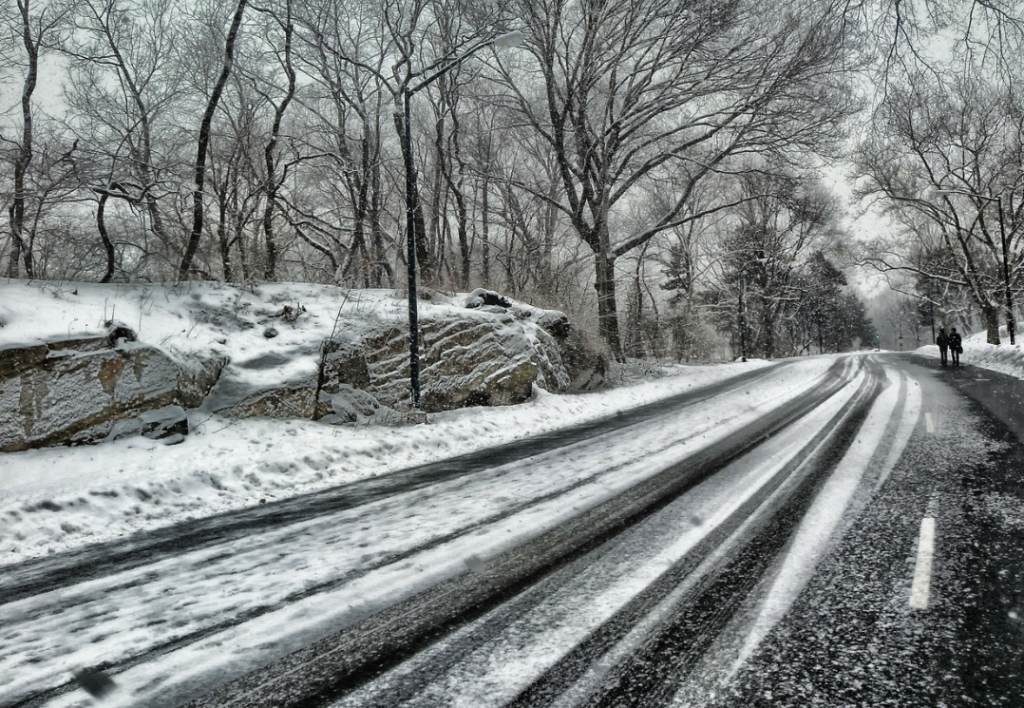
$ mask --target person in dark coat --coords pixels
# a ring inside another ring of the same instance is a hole
[[[944,368],[948,362],[947,357],[947,352],[949,344],[948,338],[945,332],[944,328],[940,328],[939,333],[936,339],[936,344],[938,345],[940,352],[941,364]]]
[[[948,344],[952,358],[953,367],[960,367],[960,355],[962,352],[962,339],[955,327],[952,328],[948,338]]]

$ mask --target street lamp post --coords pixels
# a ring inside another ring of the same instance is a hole
[[[1007,243],[1002,202],[1000,195],[992,196],[959,190],[947,189],[938,189],[931,192],[936,197],[954,194],[958,194],[996,203],[998,211],[1001,241],[1003,273],[1004,277],[1004,288],[1006,307],[1007,328],[1011,345],[1015,345],[1015,320],[1013,309],[1011,285],[1008,264]]]
[[[741,269],[740,278],[740,287],[738,301],[738,321],[740,338],[741,352],[741,362],[746,362],[746,323],[744,303],[744,297],[746,285],[745,271]]]
[[[1007,313],[1007,327],[1011,345],[1015,345],[1015,318],[1013,310],[1012,294],[1008,264],[1007,243],[1002,202],[1001,197],[997,195],[995,198],[998,210],[1001,239],[1004,277],[1004,285]]]
[[[403,131],[407,230],[407,258],[410,384],[413,409],[420,409],[419,352],[416,253],[416,239],[415,216],[417,208],[417,192],[411,133],[411,99],[416,93],[425,88],[445,74],[461,64],[478,51],[488,46],[509,47],[518,45],[523,39],[523,33],[514,31],[480,42],[413,86],[406,86],[403,91],[404,127]]]

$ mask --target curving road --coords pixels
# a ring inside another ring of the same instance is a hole
[[[0,706],[94,706],[73,676],[77,670],[102,671],[117,684],[103,706],[487,706],[1008,705],[1021,696],[1020,651],[991,649],[1020,638],[1021,564],[1011,552],[1021,537],[1013,515],[1024,494],[1009,481],[1017,431],[957,390],[971,374],[936,370],[890,356],[850,356],[834,360],[794,360],[579,428],[315,494],[5,569],[0,585]],[[1000,553],[980,552],[979,539],[999,543]]]

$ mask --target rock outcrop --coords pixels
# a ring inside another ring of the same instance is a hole
[[[33,340],[23,334],[0,352],[0,451],[92,442],[139,434],[173,444],[188,434],[188,410],[234,418],[307,418],[331,424],[422,421],[422,413],[410,414],[408,331],[393,291],[365,291],[374,307],[346,306],[347,291],[303,291],[313,299],[305,306],[226,287],[173,293],[177,301],[162,323],[161,348],[144,342],[128,325],[110,319],[94,334],[60,338],[52,326],[41,344],[27,346],[14,343]],[[533,308],[482,288],[460,302],[440,293],[420,313],[421,411],[430,413],[470,406],[511,405],[530,399],[535,385],[555,393],[590,389],[602,385],[607,359],[562,312]],[[28,309],[4,315],[26,324]],[[198,326],[205,333],[203,345],[190,335]],[[192,326],[173,328],[177,319]],[[148,290],[140,299],[149,308]]]
[[[72,339],[29,347],[3,350],[0,354],[0,409],[6,413],[0,417],[0,451],[6,452],[62,444],[89,442],[130,432],[145,425],[140,418],[137,426],[125,424],[147,412],[169,406],[193,407],[205,394],[223,362],[214,360],[190,368],[180,365],[159,349],[132,341],[122,333],[119,337],[103,336]]]
[[[552,392],[579,391],[597,387],[603,383],[607,359],[576,330],[562,313],[486,303],[500,300],[480,297],[470,311],[452,312],[448,316],[430,315],[420,320],[421,409],[429,413],[469,406],[509,405],[529,400],[535,383]],[[380,405],[390,408],[406,408],[410,402],[408,333],[404,328],[390,327],[356,338],[340,335],[325,344],[320,370],[318,418],[334,414],[344,420],[356,420],[348,395],[341,409],[328,404],[340,393],[352,389],[366,392]],[[359,404],[364,413],[372,408],[364,397]]]

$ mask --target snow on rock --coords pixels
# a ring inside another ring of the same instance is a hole
[[[126,432],[131,427],[123,424],[148,411],[171,405],[195,403],[195,394],[202,394],[203,383],[193,373],[196,369],[206,374],[203,367],[183,367],[156,348],[132,341],[129,328],[114,324],[106,336],[83,337],[0,351],[0,407],[5,413],[0,419],[0,453],[65,443],[90,442]]]
[[[468,295],[464,303],[465,308],[473,309],[487,306],[491,306],[505,308],[511,308],[513,303],[508,299],[496,292],[481,288],[477,288]]]
[[[382,413],[392,422],[403,419],[394,412],[410,406],[406,300],[393,290],[350,290],[307,284],[274,284],[242,289],[221,284],[187,283],[176,286],[27,283],[10,281],[0,284],[4,326],[0,330],[0,403],[16,413],[0,427],[0,451],[106,438],[116,430],[125,435],[139,425],[122,423],[148,410],[172,404],[231,419],[259,417],[315,419],[327,423],[364,422]],[[467,310],[462,297],[434,292],[420,306],[422,409],[428,413],[475,405],[508,405],[529,400],[535,383],[552,392],[592,388],[602,383],[607,358],[572,327],[563,313],[534,308],[479,289],[468,297],[509,306]]]

